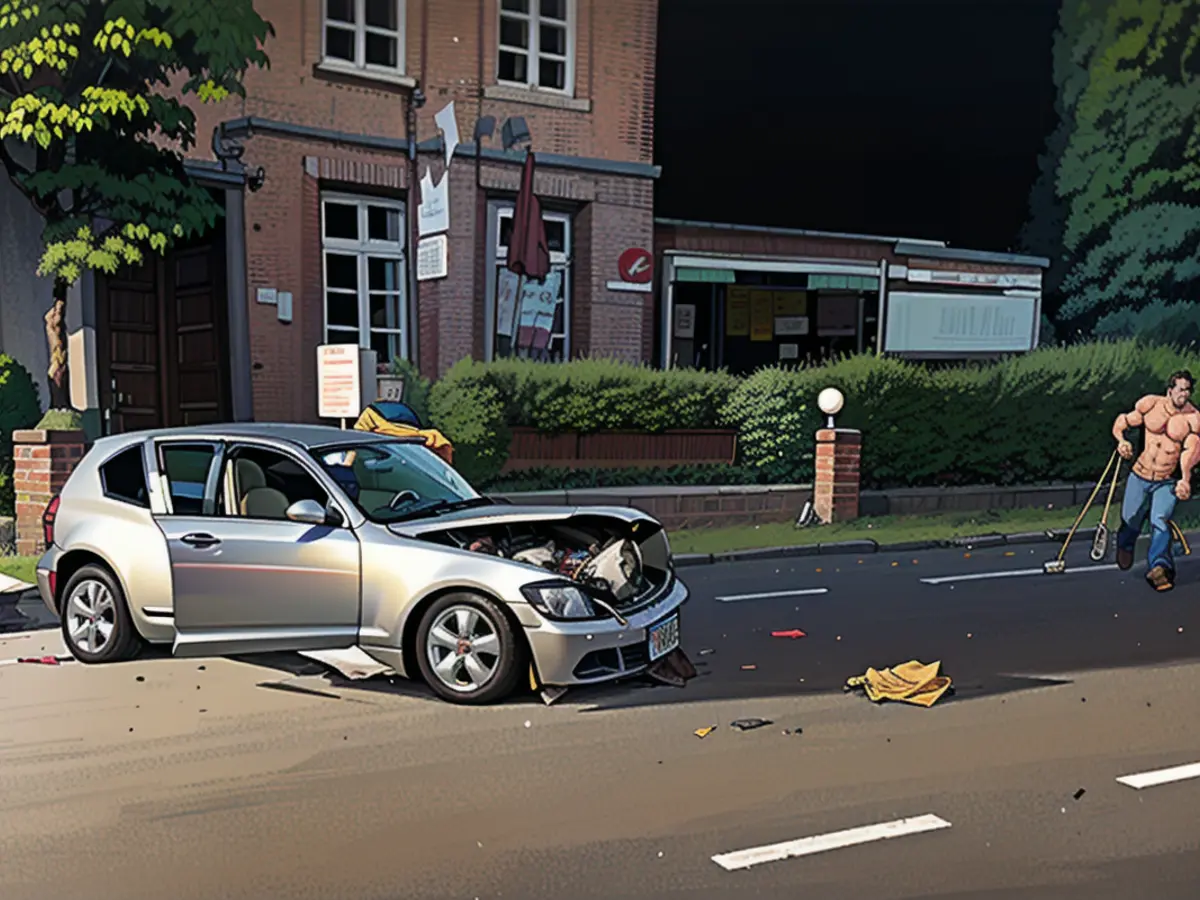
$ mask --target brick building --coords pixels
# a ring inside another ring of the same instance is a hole
[[[236,417],[308,421],[317,417],[315,346],[346,341],[375,349],[380,362],[409,357],[433,378],[465,356],[487,359],[504,353],[496,327],[496,287],[524,153],[502,149],[500,127],[511,117],[523,117],[530,132],[555,269],[563,273],[551,347],[553,358],[600,354],[634,360],[650,357],[655,327],[651,293],[610,290],[623,249],[651,246],[653,226],[653,107],[657,3],[652,0],[422,0],[261,0],[257,9],[277,30],[268,47],[271,67],[248,74],[247,97],[200,110],[199,134],[218,133],[219,155],[241,145],[240,169],[266,173],[260,189],[246,192],[244,216],[226,216],[226,225],[244,235],[246,294],[230,291],[225,302],[231,361],[227,411]],[[448,179],[447,277],[415,282],[412,271],[413,173]],[[453,101],[461,142],[447,174],[435,115]],[[475,147],[474,125],[480,117],[495,116],[496,134]],[[425,98],[410,136],[410,104],[418,87]],[[239,276],[228,261],[238,255],[232,234],[225,260],[229,285]],[[237,347],[238,316],[244,316],[248,342]]]

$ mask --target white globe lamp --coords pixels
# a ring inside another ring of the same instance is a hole
[[[838,389],[830,387],[821,391],[817,399],[818,407],[827,417],[826,428],[835,428],[834,417],[843,409],[845,401],[844,395]]]

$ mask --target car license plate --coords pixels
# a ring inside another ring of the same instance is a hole
[[[676,613],[670,618],[651,627],[648,632],[649,644],[649,657],[651,661],[655,661],[678,647],[680,643],[680,626],[679,617]]]

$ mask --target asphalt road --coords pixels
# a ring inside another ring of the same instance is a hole
[[[1200,677],[1200,561],[1184,560],[1175,592],[1157,595],[1133,572],[1089,568],[1081,552],[1064,576],[996,574],[1040,568],[1050,547],[810,559],[692,568],[683,642],[701,674],[684,689],[632,685],[569,693],[551,708],[532,698],[481,711],[449,708],[416,686],[304,674],[294,658],[244,662],[152,659],[111,667],[4,665],[3,660],[58,650],[57,634],[43,630],[0,637],[0,895],[4,900],[277,899],[374,900],[465,898],[763,898],[1029,900],[1192,900],[1200,890],[1200,776],[1200,766],[1138,790],[1117,778],[1200,762],[1200,720],[1195,685]],[[839,690],[847,676],[912,659],[941,660],[957,691],[932,709],[876,704]],[[791,842],[773,858],[742,869],[746,850]],[[774,724],[740,733],[731,720],[762,716]],[[278,682],[322,690],[327,696],[262,689]],[[806,631],[801,639],[774,638],[771,630]],[[711,724],[718,729],[701,740],[692,732]],[[887,822],[899,835],[879,841]]]

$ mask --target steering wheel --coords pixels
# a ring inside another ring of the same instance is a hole
[[[406,489],[397,493],[390,501],[387,508],[391,510],[396,510],[399,505],[404,502],[410,503],[419,502],[420,497],[414,490]]]

